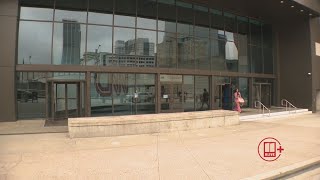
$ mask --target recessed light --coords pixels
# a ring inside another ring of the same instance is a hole
[[[284,3],[284,1],[280,1],[280,3]]]
[[[310,13],[309,16],[310,16],[314,15]]]
[[[304,12],[304,10],[300,10],[300,12]]]
[[[293,4],[291,7],[292,8],[294,8]]]

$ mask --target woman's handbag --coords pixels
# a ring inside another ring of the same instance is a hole
[[[241,97],[239,97],[238,100],[239,103],[243,104],[245,102],[243,98]]]

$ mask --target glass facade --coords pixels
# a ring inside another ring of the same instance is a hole
[[[81,65],[141,67],[158,67],[188,69],[194,69],[218,71],[245,72],[273,74],[272,27],[256,20],[207,7],[174,0],[168,1],[119,0],[115,1],[111,0],[106,1],[98,0],[83,0],[79,1],[73,0],[64,1],[60,0],[48,0],[35,3],[34,1],[22,0],[21,5],[19,37],[18,64],[30,64]]]
[[[54,72],[49,68],[47,72],[40,73],[36,70],[29,72],[17,72],[17,101],[19,118],[63,118],[71,116],[82,116],[86,115],[97,116],[129,115],[168,112],[197,111],[213,109],[232,109],[234,105],[232,92],[238,87],[245,101],[244,107],[252,107],[252,103],[256,100],[262,100],[261,92],[265,86],[255,80],[256,74],[271,77],[274,73],[274,51],[272,26],[251,18],[238,15],[204,5],[188,3],[184,1],[172,0],[49,0],[38,1],[21,0],[20,6],[19,30],[17,63],[21,68],[31,64],[36,68],[43,64],[50,65],[40,67],[53,67],[65,72]],[[32,103],[33,110],[28,110],[30,106],[26,103]],[[108,68],[114,69],[109,73]]]
[[[112,73],[91,73],[91,88],[90,92],[91,106],[91,115],[94,116],[120,115],[141,114],[155,113],[155,75],[151,74],[134,74]]]

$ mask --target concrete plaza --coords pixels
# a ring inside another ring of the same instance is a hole
[[[320,114],[310,114],[287,118],[250,122],[242,122],[237,126],[225,127],[188,131],[181,131],[169,133],[153,134],[100,138],[70,139],[67,133],[20,134],[14,135],[0,135],[0,179],[85,179],[166,179],[240,179],[254,176],[272,171],[311,159],[320,157]],[[260,141],[266,137],[273,137],[279,140],[284,148],[284,152],[278,160],[273,162],[262,161],[257,152],[257,147]],[[302,177],[302,179],[320,179],[319,170]]]

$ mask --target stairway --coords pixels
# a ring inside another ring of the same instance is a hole
[[[263,114],[258,111],[255,111],[258,113],[254,114],[246,115],[247,114],[241,115],[240,114],[240,118],[239,116],[240,121],[254,121],[270,119],[280,118],[293,117],[299,115],[312,114],[312,112],[307,109],[299,109],[288,111],[280,111],[274,110],[273,112],[271,108],[270,114],[267,112],[266,112]]]

